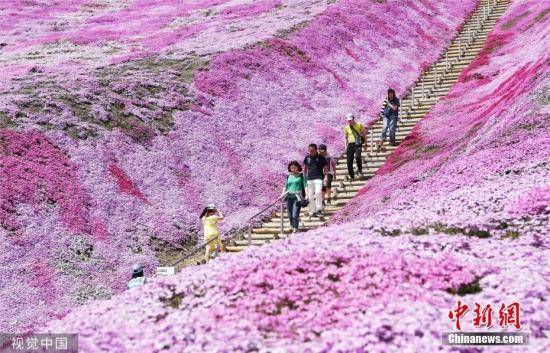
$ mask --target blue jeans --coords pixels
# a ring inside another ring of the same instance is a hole
[[[298,203],[298,199],[296,198],[287,198],[287,205],[288,215],[290,222],[292,228],[297,229],[299,228],[299,218],[301,206]]]
[[[392,145],[396,143],[396,139],[395,134],[396,136],[397,122],[398,118],[396,115],[392,115],[388,117],[384,117],[384,124],[381,135],[381,139],[383,142],[386,138],[388,128],[389,128],[390,140],[390,142]]]

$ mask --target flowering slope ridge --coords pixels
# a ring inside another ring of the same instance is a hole
[[[275,0],[252,1],[248,0],[229,1],[225,0],[187,1],[162,0],[150,3],[125,0],[117,1],[105,1],[101,4],[93,4],[88,1],[78,0],[70,3],[36,4],[28,6],[16,0],[6,0],[0,10],[1,48],[3,52],[0,62],[6,66],[6,74],[11,75],[25,68],[37,67],[46,70],[56,71],[81,67],[94,67],[142,58],[148,55],[161,53],[172,58],[186,57],[191,52],[204,55],[243,47],[312,18],[326,9],[327,3],[308,0],[289,1]],[[43,50],[48,50],[48,55],[39,55]]]
[[[157,263],[154,253],[159,244],[177,246],[195,236],[201,227],[197,216],[204,204],[214,202],[225,211],[224,232],[242,227],[245,220],[277,196],[288,159],[299,159],[309,141],[326,142],[333,152],[341,148],[341,117],[350,109],[369,114],[377,110],[388,82],[401,93],[415,81],[420,69],[436,59],[476,2],[406,1],[399,4],[346,0],[328,5],[325,1],[186,1],[161,0],[153,2],[107,1],[94,5],[87,1],[47,4],[9,1],[2,10],[0,46],[0,127],[38,135],[50,151],[57,148],[60,159],[42,167],[38,161],[17,161],[38,170],[25,197],[14,196],[13,189],[3,201],[0,260],[5,271],[0,283],[11,292],[3,294],[0,309],[0,331],[28,331],[50,318],[63,316],[72,306],[93,299],[106,298],[124,289],[132,263],[141,262],[150,272]],[[47,280],[42,288],[33,287],[37,277],[26,270],[39,263]],[[69,194],[42,195],[44,185],[66,188]],[[65,175],[65,179],[46,182],[49,170]],[[400,27],[400,35],[395,37],[395,26]]]
[[[332,224],[258,249],[225,256],[200,267],[187,268],[172,278],[159,278],[137,291],[122,294],[112,300],[85,306],[46,326],[46,330],[86,333],[80,346],[85,353],[107,345],[113,352],[168,350],[183,352],[205,351],[364,352],[398,352],[411,350],[452,352],[457,348],[441,345],[441,332],[453,331],[455,323],[447,316],[459,300],[473,308],[475,303],[497,307],[502,303],[520,302],[522,331],[530,335],[529,346],[490,347],[492,352],[546,352],[546,329],[550,323],[550,312],[546,296],[550,289],[548,227],[548,187],[550,183],[548,137],[550,112],[548,106],[548,51],[540,36],[546,24],[543,20],[548,12],[543,2],[513,2],[490,37],[508,38],[500,46],[487,48],[466,71],[448,96],[440,101],[358,197]],[[464,331],[492,331],[510,330],[494,324],[493,328],[475,327],[471,313],[460,322]]]

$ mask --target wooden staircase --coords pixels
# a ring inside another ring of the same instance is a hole
[[[401,121],[396,136],[398,142],[403,140],[412,130],[418,121],[424,117],[435,103],[442,97],[446,95],[450,89],[457,81],[463,69],[467,67],[479,53],[485,44],[487,36],[501,15],[506,11],[508,0],[482,1],[439,60],[423,73],[409,93],[401,99],[400,117]],[[320,219],[316,217],[309,218],[305,215],[306,210],[302,209],[300,223],[301,231],[317,228],[329,220],[330,216],[342,208],[354,196],[385,162],[387,157],[398,147],[384,146],[380,151],[376,151],[375,143],[379,140],[383,125],[382,121],[378,121],[369,130],[364,163],[363,168],[365,179],[351,182],[345,180],[347,173],[346,154],[337,159],[337,177],[333,182],[333,192],[336,196],[331,205],[325,206],[325,216]],[[277,211],[273,214],[271,219],[252,229],[250,236],[243,235],[241,239],[234,241],[227,247],[228,251],[235,252],[240,251],[249,246],[259,246],[281,238],[285,238],[291,231],[287,217],[284,214],[284,229],[281,235],[281,212]]]
[[[469,65],[484,47],[488,34],[505,11],[509,0],[498,0],[480,1],[477,8],[469,18],[439,60],[424,72],[411,90],[401,100],[400,121],[396,136],[398,142],[402,141],[440,98],[445,96],[457,81],[463,69]],[[325,205],[325,216],[321,219],[316,217],[308,218],[303,208],[300,217],[300,230],[305,231],[319,227],[326,223],[334,213],[343,208],[350,199],[354,197],[363,186],[367,180],[374,176],[377,170],[385,163],[386,159],[397,147],[389,146],[385,144],[380,151],[376,151],[376,143],[380,138],[383,122],[380,120],[369,129],[366,150],[362,155],[365,160],[363,164],[364,179],[351,182],[344,180],[348,173],[345,154],[337,159],[337,177],[333,182],[333,192],[336,196],[331,205]],[[286,211],[284,211],[284,229],[281,235],[281,210],[272,215],[271,219],[252,229],[249,235],[244,234],[239,240],[235,240],[225,248],[231,252],[238,252],[250,246],[260,246],[278,239],[286,238],[291,231]]]

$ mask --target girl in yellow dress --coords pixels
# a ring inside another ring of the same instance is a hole
[[[204,231],[204,240],[206,244],[205,259],[207,263],[211,255],[215,250],[217,246],[220,251],[225,251],[221,240],[219,231],[217,227],[217,223],[224,218],[223,214],[218,210],[217,210],[215,205],[209,204],[203,211],[200,217],[203,225]]]

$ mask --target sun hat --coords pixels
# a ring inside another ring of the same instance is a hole
[[[133,275],[134,274],[136,274],[143,273],[143,269],[142,265],[138,264],[134,264],[132,268]]]
[[[354,117],[353,113],[348,113],[346,116],[347,121],[350,121],[354,119]]]

